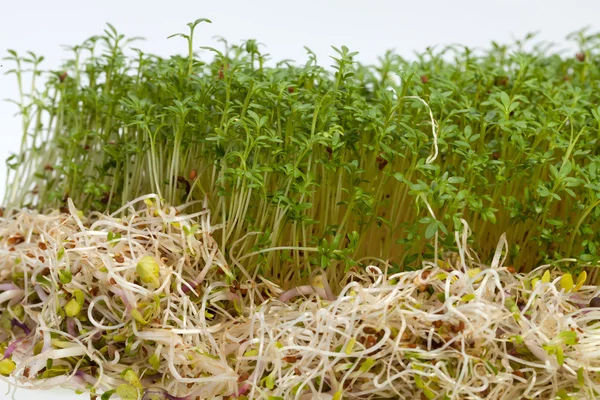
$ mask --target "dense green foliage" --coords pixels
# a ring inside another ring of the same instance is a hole
[[[461,217],[470,225],[479,255],[491,255],[502,232],[507,232],[511,261],[518,270],[529,270],[542,260],[570,256],[595,264],[600,243],[600,146],[599,135],[600,37],[582,32],[572,35],[581,52],[562,56],[527,40],[508,46],[494,44],[483,53],[456,46],[425,51],[413,62],[390,52],[384,55],[377,66],[360,65],[347,47],[334,48],[333,68],[321,67],[310,49],[304,67],[286,61],[269,63],[255,40],[236,47],[225,43],[223,50],[204,49],[215,57],[206,63],[195,56],[192,38],[196,24],[190,24],[191,33],[178,35],[188,41],[190,55],[163,59],[135,49],[131,56],[125,51],[131,42],[111,28],[73,48],[74,57],[59,71],[51,73],[45,86],[33,83],[31,93],[24,93],[23,70],[32,67],[39,76],[41,58],[32,54],[23,58],[11,51],[22,93],[20,105],[24,120],[23,152],[9,160],[11,171],[5,205],[44,209],[62,207],[69,196],[82,210],[112,210],[143,194],[156,192],[173,205],[207,198],[215,223],[223,223],[223,229],[216,233],[220,245],[230,255],[250,255],[245,262],[272,278],[298,280],[315,266],[327,267],[332,278],[358,263],[388,260],[398,269],[423,256],[432,257],[434,237],[442,249],[454,249],[454,230],[462,230]],[[284,246],[285,250],[255,254],[258,249]],[[437,151],[433,133],[437,132]]]

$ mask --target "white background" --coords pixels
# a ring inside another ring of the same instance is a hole
[[[166,39],[171,33],[186,32],[186,23],[202,17],[212,19],[213,25],[199,25],[195,39],[195,45],[220,47],[214,36],[223,36],[230,42],[238,43],[243,39],[254,38],[265,45],[274,60],[292,59],[302,63],[306,60],[304,44],[316,52],[321,65],[330,65],[331,45],[347,45],[351,50],[360,52],[358,60],[372,63],[389,48],[408,58],[414,50],[422,50],[429,45],[458,43],[474,47],[487,46],[492,40],[505,43],[533,31],[540,31],[539,39],[565,45],[565,35],[589,25],[594,31],[599,29],[600,1],[569,0],[504,1],[476,0],[404,1],[304,0],[292,2],[281,0],[168,0],[104,0],[100,1],[46,0],[0,0],[0,53],[3,57],[9,47],[21,53],[29,50],[46,56],[45,68],[56,68],[67,55],[59,45],[77,45],[90,36],[101,33],[108,21],[127,36],[144,36],[147,41],[136,45],[146,51],[165,56],[186,51],[182,39]],[[4,182],[5,168],[3,160],[18,149],[20,138],[20,121],[13,116],[17,109],[9,103],[1,102],[0,107],[0,182]],[[89,397],[58,391],[40,393],[17,391],[15,398],[19,400],[83,400]],[[4,60],[0,69],[0,98],[17,98],[17,91],[13,76],[2,75],[11,66]],[[6,386],[0,382],[0,399],[9,398],[5,391]],[[0,195],[4,190],[4,183],[0,183]]]

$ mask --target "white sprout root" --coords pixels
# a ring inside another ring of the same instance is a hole
[[[71,205],[69,214],[20,211],[0,219],[0,340],[5,359],[0,360],[0,371],[14,388],[44,389],[61,386],[116,398],[152,400],[252,398],[279,399],[369,399],[382,398],[433,399],[596,398],[600,390],[600,326],[599,287],[569,284],[566,276],[546,265],[524,276],[503,265],[505,242],[501,242],[491,266],[480,265],[470,254],[464,237],[456,236],[460,252],[437,262],[425,262],[422,270],[389,275],[374,265],[348,275],[335,296],[323,275],[299,289],[286,292],[264,278],[254,283],[242,270],[239,261],[233,269],[213,239],[209,210],[185,216],[183,209],[160,206],[157,196],[149,195],[126,205],[127,218],[96,214],[84,217]],[[148,266],[148,255],[157,261],[158,284],[153,284],[153,269],[138,270],[141,258]]]

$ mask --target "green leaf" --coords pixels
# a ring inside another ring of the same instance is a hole
[[[73,291],[73,295],[75,299],[80,306],[83,306],[85,299],[84,293],[80,289],[76,289]]]
[[[145,320],[145,319],[141,313],[138,309],[132,309],[131,312],[131,316],[138,322],[142,325],[145,325],[149,322]]]
[[[571,173],[572,169],[572,165],[570,161],[569,160],[565,160],[560,171],[560,176],[561,178],[565,178]]]
[[[472,293],[461,296],[461,301],[464,302],[468,302],[475,299],[476,295]]]
[[[438,229],[438,225],[437,221],[432,221],[427,227],[426,229],[425,236],[426,239],[430,239],[436,235]]]
[[[258,356],[259,353],[258,350],[254,349],[252,350],[248,350],[242,355],[245,357],[254,357]]]
[[[4,376],[8,376],[15,370],[16,366],[16,364],[10,359],[6,358],[1,360],[0,361],[0,374]]]
[[[509,110],[507,109],[510,107],[511,101],[509,95],[505,92],[500,92],[499,97],[500,95],[500,100],[505,109]]]
[[[577,344],[578,341],[577,332],[568,330],[570,331],[564,331],[559,333],[558,337],[562,340],[563,343],[569,345],[573,345]]]
[[[489,372],[493,373],[494,375],[498,375],[499,370],[498,369],[497,367],[493,365],[490,361],[484,360],[485,364]]]
[[[65,251],[64,247],[60,247],[57,252],[57,260],[60,261],[61,261],[64,255]]]
[[[75,317],[81,312],[82,306],[75,298],[72,298],[64,307],[65,314],[69,317]]]
[[[524,338],[520,335],[515,335],[511,337],[511,341],[517,344],[523,344],[524,342]]]
[[[275,380],[273,376],[272,375],[268,375],[268,376],[264,378],[264,383],[266,388],[270,390],[273,390],[275,386]]]
[[[122,374],[123,379],[135,388],[142,389],[143,387],[136,372],[131,369],[126,369]]]
[[[560,389],[557,393],[557,397],[561,399],[562,400],[574,400],[573,397],[569,396],[567,391],[564,389]]]
[[[158,354],[156,353],[154,353],[149,359],[149,363],[152,367],[154,370],[158,371],[160,367],[160,358]]]
[[[67,269],[59,269],[58,274],[59,280],[62,284],[66,285],[72,281],[72,276],[71,272],[69,268],[65,268]]]
[[[375,361],[373,358],[369,358],[365,359],[360,366],[359,370],[361,373],[365,373],[369,371],[372,367],[374,365]]]
[[[116,389],[116,394],[121,397],[121,400],[137,400],[139,399],[139,395],[138,391],[134,386],[127,384],[120,384]]]
[[[449,183],[456,184],[464,183],[465,181],[466,180],[462,177],[458,177],[454,176],[456,177],[450,177],[448,180]]]
[[[348,355],[352,354],[356,341],[356,339],[352,338],[351,338],[345,348],[344,353]]]
[[[561,346],[557,346],[556,349],[556,358],[559,365],[562,366],[564,363],[564,358],[563,349]]]
[[[584,369],[585,368],[581,367],[577,370],[577,381],[580,387],[581,386],[583,388],[587,387],[586,386],[584,374]]]
[[[110,390],[105,392],[104,392],[101,397],[101,400],[109,400],[112,396],[112,395],[116,393],[116,390]]]
[[[429,387],[425,386],[423,389],[423,393],[426,397],[427,399],[431,400],[437,397],[437,394],[430,389]]]
[[[156,287],[160,286],[159,277],[159,273],[160,269],[157,261],[151,256],[143,256],[137,264],[136,269],[137,274],[142,282],[150,284]]]

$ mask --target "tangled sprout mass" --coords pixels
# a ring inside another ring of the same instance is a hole
[[[347,47],[334,48],[333,67],[324,69],[310,49],[305,65],[269,61],[254,40],[218,49],[202,47],[213,59],[203,62],[195,53],[194,32],[206,19],[189,23],[190,33],[173,35],[185,39],[188,55],[163,58],[130,47],[134,40],[119,33],[113,26],[70,49],[74,56],[57,71],[42,71],[42,57],[8,50],[19,87],[19,112],[23,118],[21,150],[10,159],[0,236],[0,376],[17,388],[45,389],[64,385],[89,394],[93,400],[298,399],[592,399],[600,397],[600,291],[597,284],[600,240],[600,35],[581,31],[570,36],[580,50],[573,54],[551,53],[549,45],[532,43],[532,37],[480,51],[458,46],[427,50],[411,61],[388,51],[376,66],[361,65]]]
[[[424,264],[422,270],[389,274],[375,266],[349,272],[335,295],[323,274],[317,271],[307,285],[285,291],[270,281],[246,274],[237,258],[226,259],[212,237],[220,227],[211,225],[209,209],[185,215],[185,206],[177,208],[161,205],[157,196],[148,195],[125,206],[125,218],[95,213],[86,218],[71,205],[68,215],[57,212],[45,215],[29,211],[16,212],[0,220],[2,261],[0,265],[3,357],[0,372],[14,376],[17,386],[41,389],[64,385],[108,400],[114,393],[124,399],[267,398],[271,399],[412,398],[593,398],[600,389],[598,347],[600,331],[599,288],[585,285],[585,272],[576,277],[549,264],[523,276],[504,264],[507,242],[500,241],[491,266],[482,265],[467,244],[467,228],[456,238],[459,251]],[[235,280],[233,269],[246,278]]]

